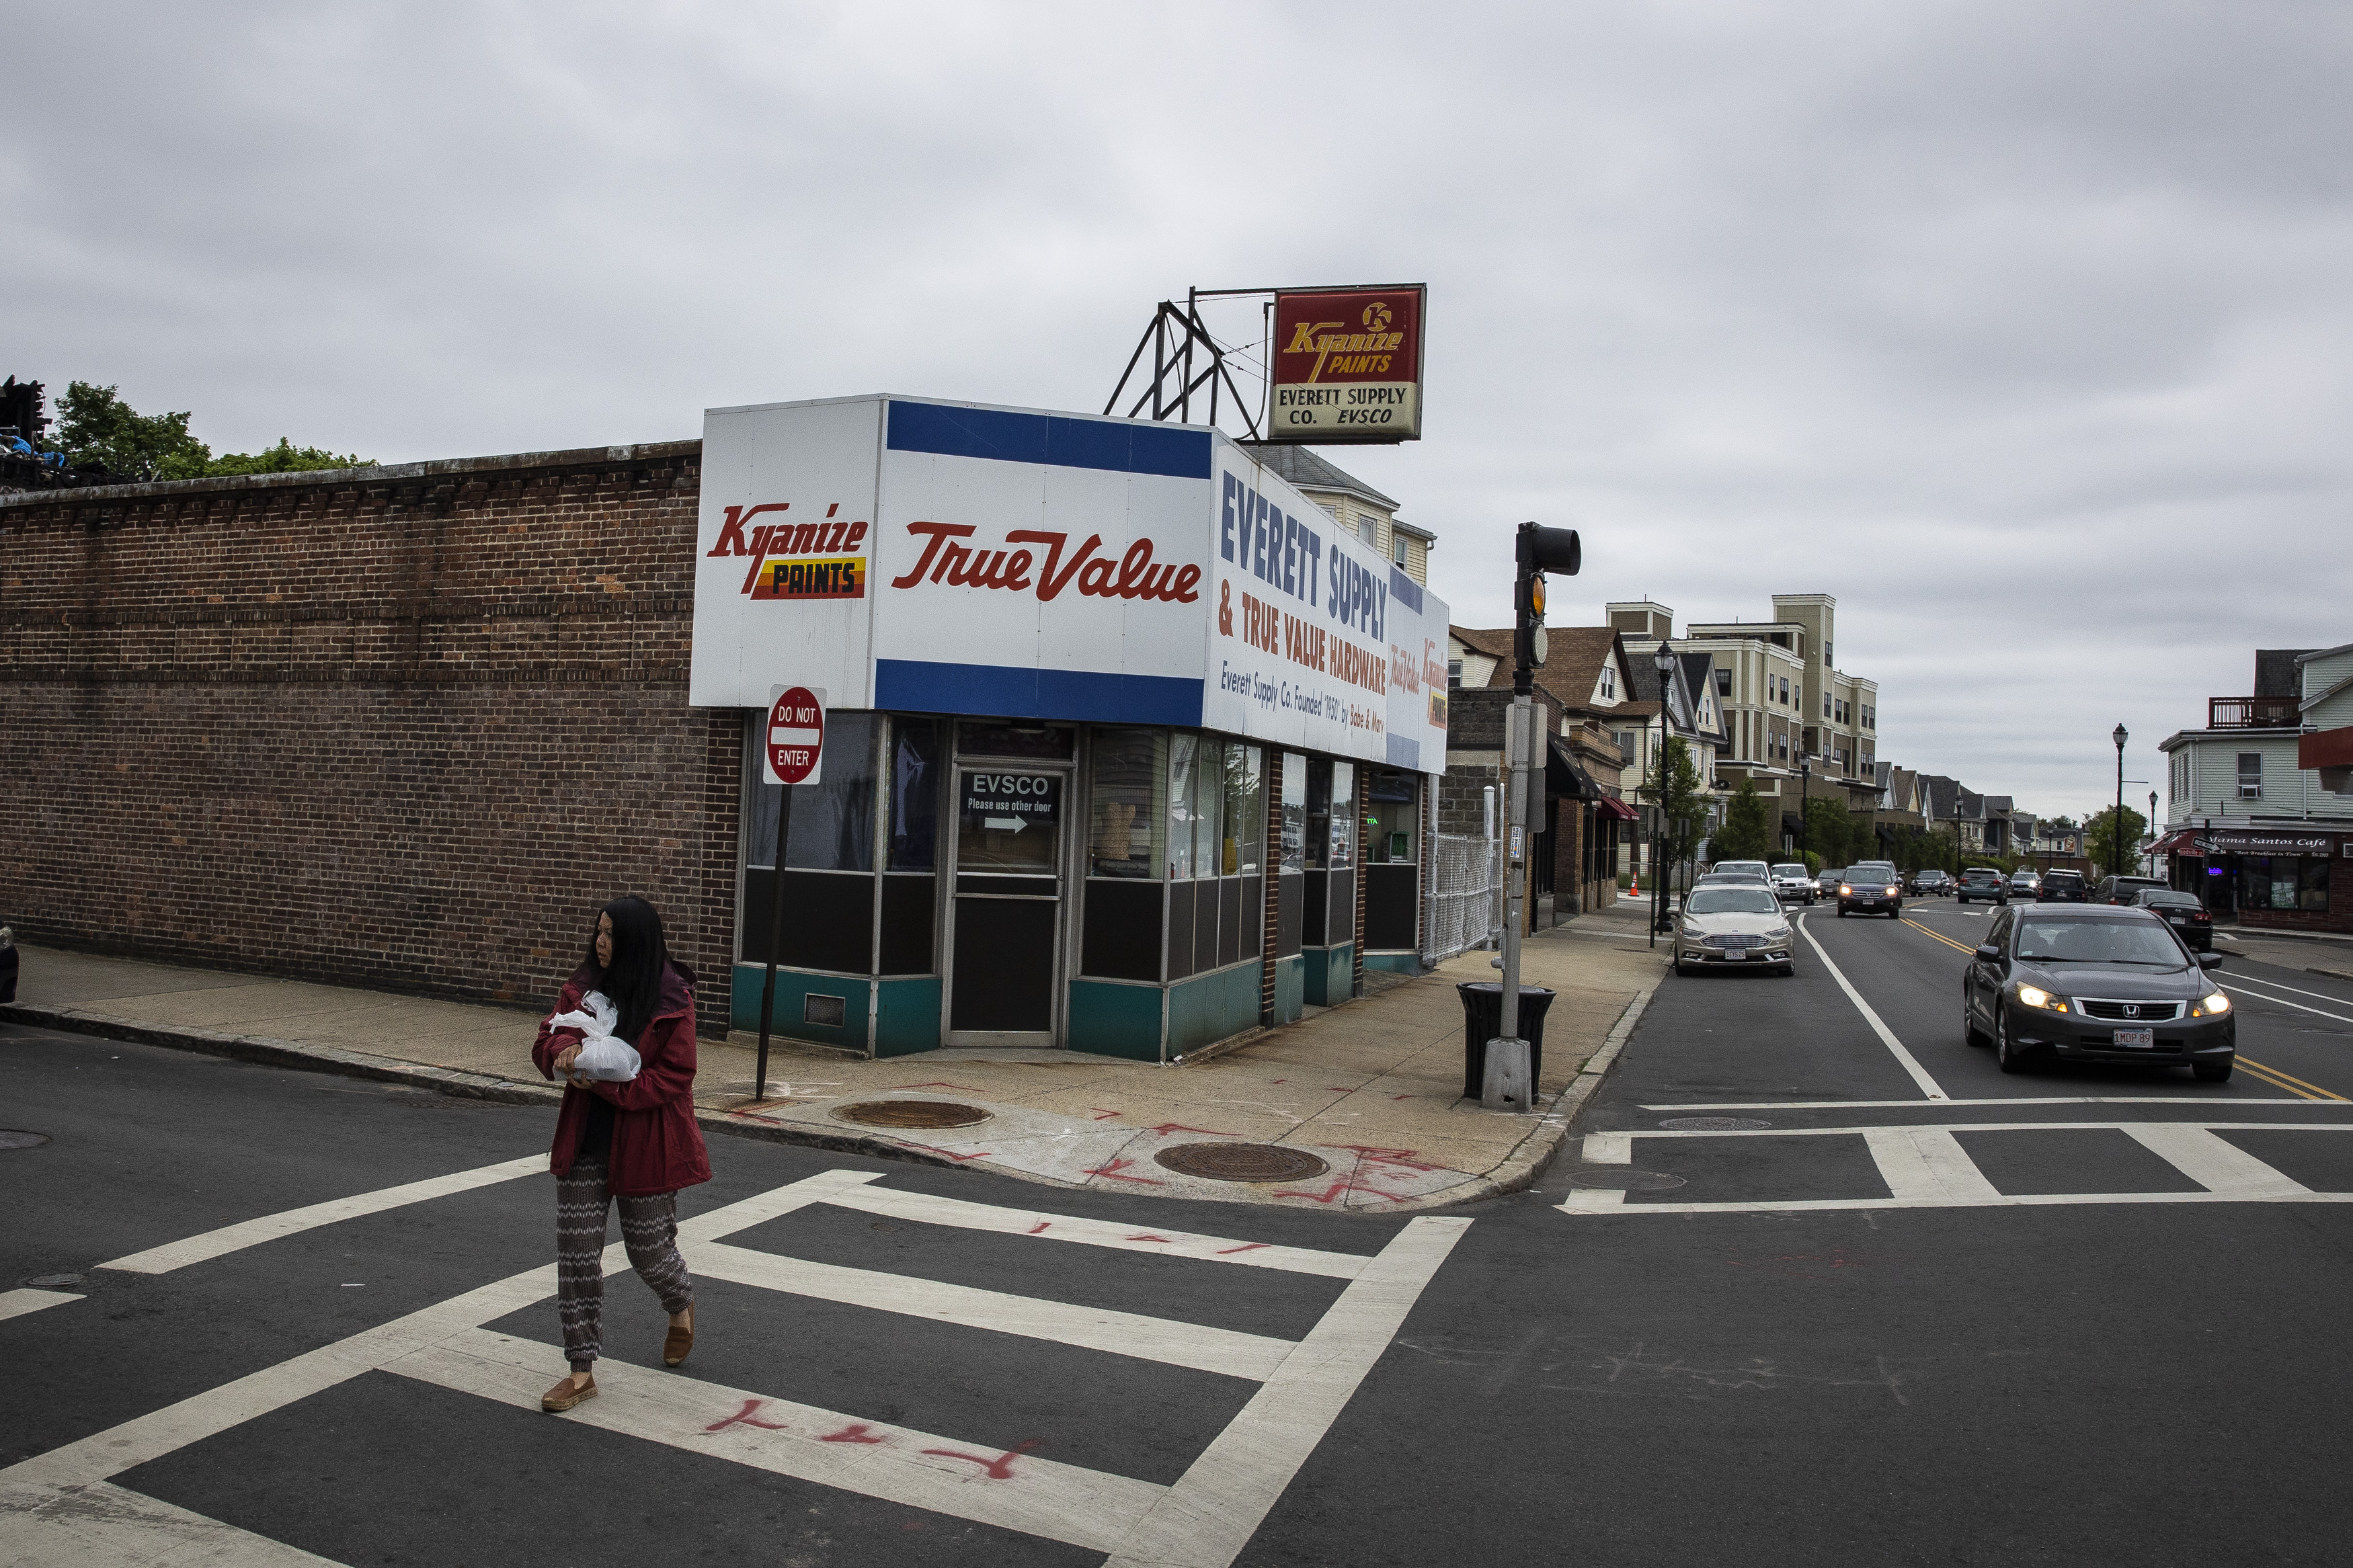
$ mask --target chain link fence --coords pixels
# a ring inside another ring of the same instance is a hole
[[[1498,840],[1484,836],[1432,835],[1427,917],[1420,957],[1425,963],[1434,963],[1491,942],[1500,929],[1501,916]]]

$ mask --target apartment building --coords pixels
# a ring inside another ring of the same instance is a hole
[[[1430,552],[1437,542],[1433,532],[1398,519],[1399,503],[1344,471],[1308,447],[1282,443],[1239,443],[1248,452],[1291,484],[1417,584],[1427,586]]]

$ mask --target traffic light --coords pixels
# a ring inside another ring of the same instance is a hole
[[[1528,522],[1519,528],[1515,544],[1517,576],[1514,599],[1515,626],[1514,647],[1515,690],[1524,693],[1532,689],[1532,671],[1545,663],[1546,649],[1545,626],[1546,581],[1544,574],[1550,571],[1577,575],[1581,566],[1581,545],[1576,530],[1549,528]]]

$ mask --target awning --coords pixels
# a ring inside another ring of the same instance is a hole
[[[1558,737],[1547,737],[1549,742],[1546,773],[1546,794],[1558,797],[1588,801],[1601,798],[1600,791],[1593,780],[1575,761],[1567,743]]]
[[[2150,847],[2148,853],[2168,855],[2190,852],[2196,837],[2194,830],[2184,828],[2168,833]]]
[[[1605,795],[1597,799],[1594,804],[1599,811],[1604,816],[1628,821],[1638,820],[1638,813],[1620,799]]]

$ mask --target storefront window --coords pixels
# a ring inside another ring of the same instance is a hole
[[[934,869],[939,760],[939,725],[934,720],[901,718],[893,721],[888,868],[894,871],[929,871]]]
[[[1356,837],[1355,763],[1336,761],[1332,766],[1328,822],[1329,842],[1329,865],[1336,870],[1354,866]]]
[[[1303,870],[1307,811],[1307,759],[1300,753],[1282,753],[1280,871],[1295,872]]]
[[[1413,863],[1419,859],[1419,788],[1416,774],[1390,769],[1369,769],[1363,813],[1366,864]]]
[[[2326,858],[2311,857],[2240,857],[2237,900],[2240,910],[2302,910],[2326,913],[2329,907],[2329,863]]]
[[[1167,842],[1171,879],[1213,878],[1219,874],[1221,807],[1224,800],[1220,743],[1198,734],[1177,733],[1170,739]]]
[[[1257,874],[1262,862],[1265,805],[1263,797],[1262,754],[1259,747],[1232,743],[1224,745],[1224,804],[1221,875]]]
[[[1148,729],[1097,728],[1092,734],[1092,818],[1088,845],[1090,876],[1142,879],[1155,878],[1162,859],[1163,826],[1167,816],[1166,790],[1167,731]]]
[[[820,784],[794,786],[786,865],[795,869],[872,871],[877,742],[883,721],[879,713],[838,711],[828,714]],[[769,784],[755,772],[744,864],[754,867],[774,866],[778,820],[785,786]],[[747,743],[754,748],[755,769],[760,727],[747,724]]]
[[[1305,864],[1309,869],[1326,869],[1330,863],[1333,813],[1332,786],[1333,763],[1323,759],[1311,759],[1306,765]]]

